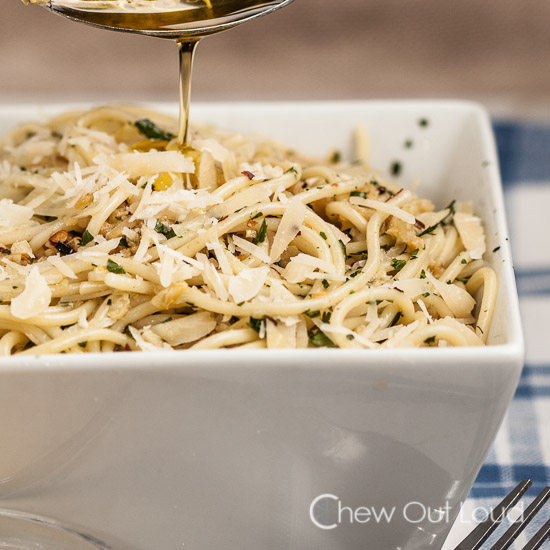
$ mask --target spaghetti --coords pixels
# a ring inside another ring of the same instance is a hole
[[[175,121],[163,115],[127,106],[66,113],[41,124],[29,122],[18,127],[0,143],[0,355],[137,350],[310,347],[375,348],[485,344],[495,305],[497,283],[494,271],[484,263],[485,238],[481,222],[468,204],[453,203],[437,212],[432,203],[384,178],[369,167],[364,150],[357,153],[358,162],[345,163],[335,154],[327,163],[307,158],[287,148],[261,138],[231,134],[208,127],[194,127],[190,149],[180,150],[174,137]]]

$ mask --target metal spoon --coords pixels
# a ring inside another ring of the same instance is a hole
[[[222,31],[272,12],[288,4],[294,0],[22,0],[26,3],[38,4],[53,12],[71,19],[105,29],[136,33],[163,38],[180,40],[193,39]]]

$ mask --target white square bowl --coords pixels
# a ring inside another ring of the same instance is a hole
[[[407,101],[399,102],[368,102],[208,104],[194,106],[191,117],[230,129],[264,133],[310,154],[323,155],[334,147],[350,152],[352,130],[364,124],[370,133],[372,165],[385,169],[398,160],[404,169],[399,179],[405,186],[420,178],[419,194],[433,199],[442,208],[453,199],[473,201],[485,224],[488,241],[488,259],[500,279],[497,306],[487,348],[377,350],[212,351],[0,358],[0,509],[45,516],[105,541],[106,547],[142,550],[212,549],[299,550],[379,550],[440,548],[484,460],[517,384],[522,365],[523,343],[495,149],[488,117],[480,107],[464,102]],[[20,121],[61,110],[67,106],[5,106],[0,108],[0,134]],[[391,519],[375,518],[384,508]]]

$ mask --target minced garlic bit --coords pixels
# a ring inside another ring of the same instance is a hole
[[[341,155],[325,164],[262,138],[234,134],[203,126],[193,129],[189,148],[181,150],[174,140],[176,121],[163,115],[131,107],[107,108],[63,114],[44,123],[25,123],[14,130],[0,144],[0,350],[6,354],[134,350],[309,347],[374,348],[484,344],[489,331],[496,293],[496,277],[482,260],[486,247],[483,226],[469,204],[453,203],[437,212],[432,203],[389,181],[369,167],[366,151],[355,153],[362,162],[345,163]],[[473,293],[483,287],[481,312],[477,318]]]

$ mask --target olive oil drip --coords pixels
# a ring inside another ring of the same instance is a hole
[[[178,144],[182,149],[188,147],[189,122],[189,118],[191,91],[191,86],[193,62],[195,50],[199,40],[193,41],[178,41],[179,53],[179,73],[180,83],[179,96],[180,100],[179,107],[179,121]]]

